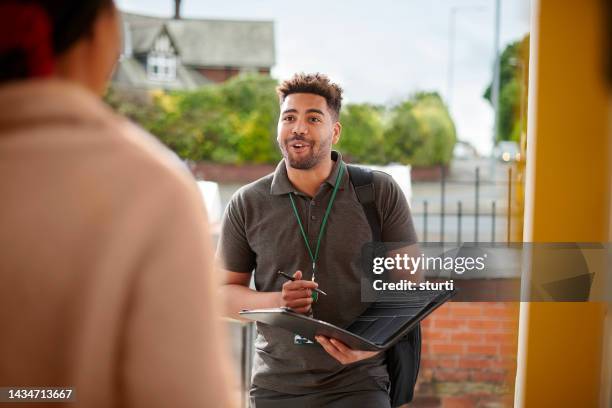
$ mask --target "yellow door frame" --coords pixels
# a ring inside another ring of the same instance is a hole
[[[529,98],[524,234],[525,242],[608,242],[610,221],[610,140],[608,116],[609,96],[604,73],[604,0],[532,0],[530,51]],[[606,388],[603,384],[610,363],[602,364],[604,353],[604,324],[607,309],[604,303],[534,303],[521,303],[518,364],[515,398],[515,407],[594,407],[607,406]]]

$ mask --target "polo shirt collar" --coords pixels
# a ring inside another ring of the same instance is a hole
[[[295,187],[291,183],[288,177],[284,159],[279,162],[277,166],[272,179],[270,191],[272,195],[280,195],[287,194],[291,192],[295,193],[299,193]],[[343,161],[340,153],[336,151],[331,151],[331,157],[334,162],[331,172],[324,182],[328,184],[332,187],[334,186],[340,168],[339,164]],[[348,177],[346,169],[340,184],[340,188],[346,187],[345,183],[348,183]]]

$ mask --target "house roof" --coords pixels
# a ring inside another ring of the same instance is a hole
[[[155,40],[165,27],[177,49],[183,64],[194,67],[224,67],[228,66],[250,68],[272,67],[275,62],[274,25],[272,21],[243,21],[184,19],[177,20],[126,13],[122,13],[124,22],[129,30],[134,54],[146,54],[151,48]]]

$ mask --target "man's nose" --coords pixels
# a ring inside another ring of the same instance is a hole
[[[305,121],[301,120],[296,120],[293,125],[292,133],[295,135],[302,135],[307,133],[307,127]]]

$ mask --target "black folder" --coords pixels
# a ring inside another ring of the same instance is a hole
[[[245,310],[239,313],[246,318],[273,326],[282,328],[314,341],[317,334],[337,339],[356,350],[375,351],[385,350],[394,344],[434,310],[450,299],[455,294],[455,290],[441,291],[416,291],[393,298],[385,298],[372,303],[359,317],[346,328],[341,328],[330,323],[293,312],[290,308],[280,308]]]

